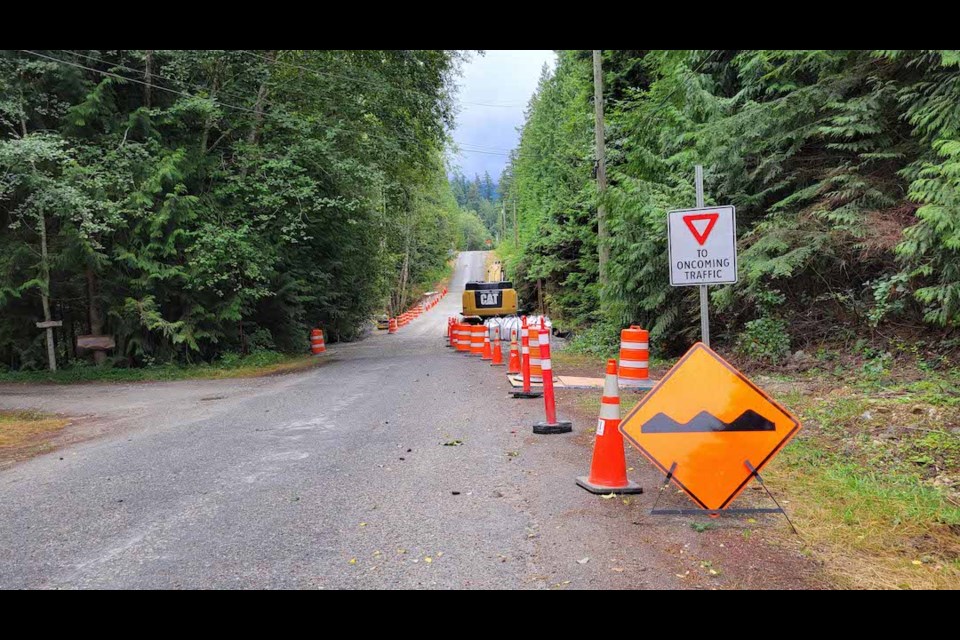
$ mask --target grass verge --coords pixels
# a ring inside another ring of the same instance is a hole
[[[805,553],[821,561],[829,575],[842,587],[865,589],[960,589],[960,404],[957,400],[960,372],[922,372],[920,379],[878,379],[876,372],[849,368],[835,378],[805,374],[751,370],[750,377],[793,412],[802,422],[803,430],[766,469],[763,475],[800,530]],[[560,352],[553,357],[558,373],[601,372],[602,361],[594,355]],[[574,400],[581,411],[596,412],[600,397],[584,396]],[[625,396],[624,413],[638,399]],[[663,372],[673,362],[661,362]]]
[[[0,382],[27,383],[54,383],[65,384],[85,382],[114,382],[165,381],[198,379],[244,378],[283,374],[304,370],[322,364],[326,359],[322,356],[291,356],[273,352],[261,352],[242,357],[229,357],[211,364],[205,363],[185,366],[170,364],[139,368],[79,366],[53,372],[45,371],[0,372]]]

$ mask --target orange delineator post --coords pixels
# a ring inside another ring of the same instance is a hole
[[[446,339],[447,344],[444,346],[450,347],[454,347],[454,335],[453,330],[454,324],[454,320],[452,317],[448,317],[446,336],[447,340]]]
[[[550,335],[545,326],[543,318],[541,317],[541,329],[531,329],[531,337],[538,336],[541,356],[541,366],[543,374],[543,393],[545,408],[545,421],[533,424],[533,434],[557,434],[572,432],[572,422],[565,420],[558,420],[556,416],[555,400],[553,383],[552,364],[550,357]]]
[[[619,378],[623,380],[647,380],[649,375],[649,332],[636,325],[632,326],[621,331],[621,339],[619,365]]]
[[[538,398],[542,396],[541,391],[534,391],[531,389],[530,368],[529,327],[527,325],[527,319],[524,315],[521,319],[521,334],[522,354],[521,365],[523,384],[522,390],[511,392],[514,398]]]
[[[516,374],[521,372],[521,367],[519,349],[517,341],[517,334],[514,329],[511,333],[511,339],[507,374]]]
[[[484,337],[487,332],[485,325],[471,325],[471,338],[470,355],[473,356],[482,357],[483,353]]]
[[[636,494],[643,493],[643,488],[627,479],[623,436],[618,429],[621,421],[619,389],[616,360],[610,359],[607,363],[604,386],[595,438],[593,456],[589,475],[578,477],[575,483],[593,494]]]
[[[500,332],[499,327],[495,327],[494,332],[494,342],[492,348],[492,361],[491,366],[504,366],[502,351],[502,346],[500,338]]]

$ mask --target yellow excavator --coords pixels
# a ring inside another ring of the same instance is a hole
[[[512,316],[516,314],[518,303],[517,294],[511,282],[506,279],[506,275],[501,261],[495,260],[487,270],[486,280],[482,282],[467,282],[462,297],[462,313],[466,322],[473,321],[479,325],[485,318]]]

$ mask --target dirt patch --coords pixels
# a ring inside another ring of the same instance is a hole
[[[0,411],[0,469],[15,462],[55,449],[64,430],[71,425],[71,420],[61,416],[54,416],[28,411]]]

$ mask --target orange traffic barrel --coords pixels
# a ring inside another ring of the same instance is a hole
[[[471,325],[471,336],[470,355],[475,356],[482,357],[483,353],[484,338],[487,334],[487,329],[485,325]]]
[[[543,383],[543,378],[541,363],[541,356],[539,334],[541,330],[531,326],[529,330],[530,369],[530,381],[536,383]]]
[[[396,318],[390,318],[388,326],[388,334],[393,334],[397,333],[398,327]]]
[[[318,329],[312,329],[310,337],[312,354],[317,355],[324,353],[326,349],[322,330]]]
[[[648,332],[635,324],[627,329],[623,329],[621,333],[621,339],[619,365],[619,378],[626,380],[647,380],[649,373],[649,337]]]
[[[469,324],[463,323],[457,323],[458,340],[457,349],[460,352],[469,354],[470,350],[471,336],[471,328]]]

